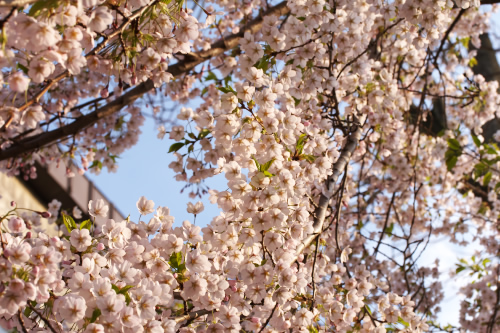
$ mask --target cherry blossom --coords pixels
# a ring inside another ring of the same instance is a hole
[[[488,1],[289,0],[284,2],[216,1],[197,4],[142,0],[123,2],[85,0],[80,2],[34,2],[4,6],[1,11],[3,104],[0,108],[0,167],[7,175],[35,179],[38,165],[58,164],[71,177],[75,166],[81,172],[116,171],[118,156],[138,142],[146,117],[154,118],[164,151],[172,154],[171,168],[191,199],[207,197],[220,211],[197,227],[195,218],[205,209],[202,201],[186,204],[192,219],[176,224],[168,209],[137,193],[138,220],[132,214],[125,220],[108,219],[109,208],[102,199],[89,201],[87,221],[80,210],[53,200],[44,213],[13,205],[0,215],[0,317],[4,326],[24,332],[257,332],[421,332],[447,330],[492,333],[498,331],[498,276],[499,156],[497,115],[500,103],[497,78],[490,68],[497,62],[488,33],[491,12],[477,8]],[[459,329],[438,321],[446,287],[443,280],[453,260],[430,249],[436,238],[460,247],[475,244],[481,249],[470,258],[457,258],[452,276],[463,276]],[[207,180],[216,176],[221,185],[210,190]],[[424,261],[431,254],[441,259],[429,264]],[[50,237],[41,227],[52,224]]]

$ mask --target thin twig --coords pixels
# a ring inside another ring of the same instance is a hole
[[[449,35],[453,29],[467,9],[461,9],[460,11],[454,20],[445,33],[438,49],[434,57],[434,64],[437,68],[437,61],[447,39],[448,39]]]
[[[396,192],[394,192],[391,199],[387,212],[385,220],[381,234],[373,255],[375,257],[378,252],[380,246],[387,227],[388,222],[390,214],[391,208],[394,203]]]
[[[24,319],[22,317],[22,313],[20,309],[18,312],[18,319],[22,329],[23,333],[28,333],[26,328],[25,326]]]
[[[52,325],[49,320],[42,315],[36,308],[30,305],[28,305],[31,310],[37,314],[37,315],[47,326],[51,331],[53,333],[57,333],[57,332]]]
[[[316,291],[316,286],[314,277],[315,269],[317,258],[319,243],[319,238],[320,240],[319,234],[318,237],[316,239],[316,246],[315,250],[313,263],[311,276],[312,280],[312,290],[313,288],[312,297],[312,301],[310,306],[310,310],[312,311],[314,307]]]
[[[258,333],[261,333],[269,323],[278,305],[277,301],[274,307],[271,312],[270,316],[268,317],[266,321],[261,328]]]

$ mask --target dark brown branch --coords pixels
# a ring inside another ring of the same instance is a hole
[[[393,206],[395,198],[395,194],[397,194],[394,192],[391,199],[386,216],[383,228],[378,242],[374,251],[373,257],[374,255],[375,257],[377,253],[381,244],[382,240],[386,230],[390,214],[391,208]]]
[[[269,323],[278,305],[278,303],[276,303],[270,315],[267,319],[266,321],[261,328],[258,333],[261,333]]]
[[[326,193],[322,193],[319,200],[318,206],[315,211],[313,226],[314,230],[312,234],[305,238],[296,250],[296,256],[300,255],[304,250],[307,247],[314,241],[317,236],[323,232],[323,226],[331,197],[332,199],[333,188],[342,172],[343,172],[359,142],[362,132],[362,124],[364,121],[364,117],[359,123],[355,125],[353,132],[348,136],[346,142],[338,159],[332,167],[333,171],[332,175],[329,176],[325,182],[326,188]]]
[[[316,291],[316,285],[314,277],[315,269],[317,258],[319,243],[319,238],[320,240],[319,234],[318,237],[316,239],[316,246],[314,254],[314,258],[313,263],[311,276],[312,280],[312,301],[310,306],[310,310],[312,311],[314,307]]]
[[[79,133],[85,129],[93,125],[100,120],[113,114],[121,110],[124,106],[129,105],[154,88],[154,84],[152,80],[147,80],[127,92],[104,106],[86,115],[71,123],[50,131],[26,138],[14,144],[8,148],[0,152],[0,161],[17,157],[21,155],[46,146]],[[254,33],[261,29],[263,17],[271,15],[281,16],[289,12],[286,1],[284,1],[264,12],[259,16],[244,26],[239,33],[230,35],[223,40],[219,40],[213,44],[210,49],[188,54],[183,60],[169,67],[168,72],[175,77],[179,76],[188,72],[201,63],[219,55],[228,50],[237,46],[241,37],[248,31]]]
[[[49,320],[42,315],[36,308],[30,305],[29,304],[29,308],[34,312],[35,312],[40,319],[45,323],[52,333],[57,333],[57,332],[52,325]]]
[[[25,328],[24,318],[23,320],[22,316],[23,315],[20,309],[18,312],[18,320],[21,326],[22,330],[23,333],[28,333],[26,327]]]
[[[465,13],[466,9],[461,9],[457,16],[456,16],[454,20],[445,33],[445,34],[442,39],[439,47],[434,57],[434,63],[437,68],[437,62],[440,54],[443,48],[445,43],[448,39],[449,35],[455,26],[459,21],[462,15]]]
[[[212,311],[206,310],[198,310],[200,311],[191,312],[185,315],[178,317],[172,318],[176,323],[180,323],[186,320],[193,320],[204,315],[206,315],[212,313]]]

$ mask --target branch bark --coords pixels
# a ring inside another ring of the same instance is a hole
[[[148,80],[133,88],[121,96],[98,109],[88,114],[83,116],[71,123],[50,131],[22,139],[4,150],[0,151],[0,161],[21,156],[21,155],[35,150],[75,135],[98,122],[98,121],[119,111],[124,107],[129,105],[148,92],[155,88],[152,80]],[[270,8],[244,26],[239,33],[233,34],[212,44],[210,49],[187,54],[184,59],[169,67],[168,72],[177,77],[188,72],[201,63],[237,46],[241,37],[243,37],[245,32],[256,33],[262,26],[263,18],[272,15],[282,16],[289,12],[286,1],[284,1]]]
[[[358,120],[359,122],[354,130],[347,138],[346,142],[338,159],[333,166],[333,173],[325,180],[326,192],[321,194],[318,205],[315,211],[315,216],[313,226],[314,230],[312,234],[305,238],[296,250],[296,256],[300,255],[323,231],[323,227],[330,200],[331,200],[333,193],[333,187],[349,162],[352,155],[358,144],[362,134],[362,125],[365,119],[365,115]]]
[[[201,310],[193,312],[192,312],[182,316],[178,317],[172,318],[176,323],[180,323],[186,320],[192,320],[202,316],[208,314],[212,313],[212,311],[206,310]]]

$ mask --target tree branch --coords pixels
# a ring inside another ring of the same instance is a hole
[[[153,81],[148,79],[106,105],[82,117],[71,123],[56,129],[26,138],[20,141],[15,143],[6,149],[0,152],[0,161],[15,157],[49,145],[58,141],[77,134],[87,128],[93,125],[100,120],[113,114],[121,110],[124,106],[129,105],[135,101],[146,93],[155,88]],[[289,12],[286,1],[284,1],[264,12],[258,17],[251,21],[242,28],[239,33],[230,35],[223,40],[221,39],[214,43],[210,49],[187,54],[184,59],[169,67],[168,72],[177,77],[188,72],[200,63],[219,55],[228,50],[237,46],[241,37],[248,31],[252,34],[260,30],[263,21],[263,17],[274,15],[280,16]]]
[[[442,39],[439,47],[434,57],[434,64],[437,68],[438,67],[437,62],[444,45],[448,38],[451,32],[459,21],[461,17],[465,12],[468,9],[461,9],[460,11],[445,33],[445,34]]]
[[[276,309],[278,307],[278,303],[276,301],[276,303],[272,310],[270,315],[259,331],[259,333],[263,333],[262,332],[269,323],[272,317],[273,316]]]
[[[183,321],[188,320],[192,320],[202,316],[208,314],[212,313],[212,311],[206,310],[201,310],[193,312],[192,312],[182,316],[173,318],[171,319],[173,320],[177,323],[181,323]]]
[[[391,209],[394,203],[396,192],[394,192],[391,199],[386,215],[385,221],[384,223],[380,237],[375,249],[374,252],[373,256],[376,257],[376,255],[382,242],[385,231],[387,227],[388,222]]]
[[[319,200],[318,206],[315,211],[315,216],[313,224],[314,230],[312,234],[305,238],[296,250],[296,256],[300,255],[304,250],[307,247],[312,243],[317,236],[323,232],[323,225],[325,220],[326,214],[333,191],[333,188],[342,172],[347,165],[360,140],[362,132],[362,125],[366,116],[363,115],[356,126],[354,131],[348,136],[344,147],[338,159],[333,166],[333,173],[329,176],[325,182],[326,188],[326,193],[322,193]]]
[[[158,0],[156,0],[138,10],[133,14],[125,18],[123,23],[114,31],[108,35],[105,35],[102,41],[85,56],[87,58],[91,56],[95,55],[103,49],[107,44],[110,39],[112,39],[123,32],[126,27],[134,20],[139,17],[149,8],[155,5]],[[20,112],[24,110],[28,107],[36,103],[57,83],[70,75],[69,70],[65,70],[54,78],[49,80],[47,84],[40,90],[28,101],[24,104],[18,108]]]
[[[27,330],[25,326],[24,319],[23,320],[22,316],[23,315],[20,309],[18,312],[18,320],[20,325],[22,329],[22,332],[24,333],[28,333]]]
[[[42,315],[36,308],[28,304],[29,308],[34,312],[35,312],[40,319],[45,323],[52,333],[57,333],[57,332],[51,324],[49,320]]]

